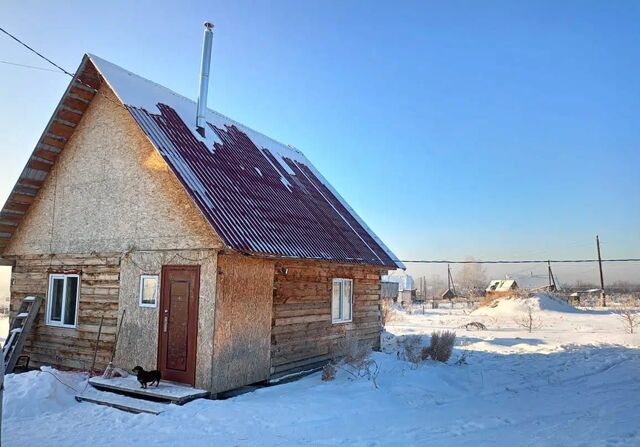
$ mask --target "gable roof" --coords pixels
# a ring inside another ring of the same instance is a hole
[[[505,292],[518,287],[518,286],[515,280],[492,280],[486,290],[488,292]]]
[[[214,111],[208,110],[204,138],[195,129],[196,103],[167,89],[93,55],[85,55],[81,65],[0,215],[0,252],[8,241],[65,144],[94,94],[101,83],[106,82],[170,167],[207,220],[228,248],[246,253],[375,265],[393,268],[404,266],[337,193],[301,152],[258,133]],[[22,189],[31,181],[37,182],[24,203],[20,202]],[[42,161],[42,147],[54,155]],[[11,218],[11,227],[3,228],[6,218]],[[84,94],[79,105],[75,103],[80,93]],[[18,204],[20,215],[12,214]]]

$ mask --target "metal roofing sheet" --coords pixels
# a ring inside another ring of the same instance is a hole
[[[208,128],[204,137],[195,131],[196,103],[165,88],[90,54],[91,60],[180,180],[205,217],[228,246],[238,251],[298,258],[315,259],[405,268],[319,173],[300,151],[286,146],[209,109],[207,117]]]

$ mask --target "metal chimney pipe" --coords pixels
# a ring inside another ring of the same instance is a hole
[[[203,44],[200,77],[200,83],[197,104],[197,108],[196,127],[198,132],[204,137],[205,133],[207,102],[211,61],[211,59],[213,32],[214,24],[205,21],[204,28]]]

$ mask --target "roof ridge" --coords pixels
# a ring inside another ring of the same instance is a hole
[[[196,105],[196,101],[169,88],[161,84],[130,71],[117,64],[91,53],[85,53],[91,59],[96,59],[100,62],[106,63],[116,67],[126,73],[148,83],[165,90],[177,97],[185,100]],[[207,111],[233,123],[235,125],[241,129],[255,133],[279,145],[284,146],[297,153],[304,156],[304,154],[301,150],[294,146],[277,140],[261,132],[241,123],[238,121],[208,107],[207,106]]]

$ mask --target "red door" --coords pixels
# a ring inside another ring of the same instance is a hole
[[[161,372],[163,380],[174,381],[194,385],[195,381],[196,347],[198,312],[200,266],[163,266],[162,271],[161,287],[158,367]]]

